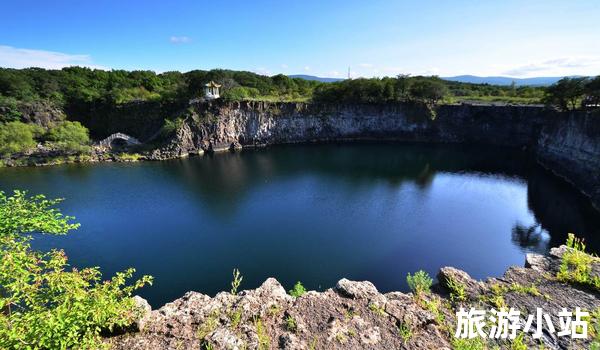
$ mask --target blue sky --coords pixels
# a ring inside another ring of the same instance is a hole
[[[0,6],[3,14],[0,23],[0,66],[20,68],[30,66],[57,68],[72,65],[82,65],[107,69],[148,69],[157,71],[226,68],[269,74],[306,74],[335,77],[345,77],[349,66],[353,76],[391,76],[401,73],[449,76],[462,74],[518,76],[600,75],[600,0],[589,0],[417,1],[374,0],[236,1],[221,0],[167,1],[58,0],[54,1],[6,0]]]

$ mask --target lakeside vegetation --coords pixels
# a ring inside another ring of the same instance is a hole
[[[33,233],[63,235],[79,227],[70,216],[64,216],[55,207],[61,200],[48,200],[42,195],[29,197],[23,191],[16,191],[9,197],[0,191],[0,298],[0,349],[95,349],[105,347],[100,334],[129,326],[138,319],[138,311],[132,296],[134,291],[152,282],[151,276],[144,276],[130,284],[128,282],[136,271],[130,268],[108,279],[103,278],[98,267],[93,267],[78,269],[70,266],[65,252],[61,250],[39,251],[32,248]]]
[[[164,105],[176,106],[170,110],[183,109],[190,100],[202,96],[203,86],[209,81],[215,81],[222,85],[221,96],[225,101],[294,101],[299,102],[363,104],[415,101],[432,107],[436,104],[470,102],[518,104],[542,104],[563,111],[600,107],[600,76],[593,78],[564,78],[550,87],[477,84],[449,81],[434,77],[400,75],[396,77],[352,79],[329,83],[293,78],[284,75],[266,76],[244,71],[222,70],[156,73],[151,71],[100,70],[78,67],[70,67],[59,70],[47,70],[38,68],[18,69],[0,68],[0,157],[7,157],[31,152],[37,147],[45,152],[56,151],[71,155],[88,154],[91,149],[90,134],[87,127],[74,120],[86,121],[80,116],[91,114],[102,116],[105,112],[117,109],[120,105],[141,102],[154,102]],[[43,110],[37,114],[54,115],[53,119],[45,123],[33,122],[29,116],[35,108]],[[171,115],[164,115],[163,133],[178,126]]]

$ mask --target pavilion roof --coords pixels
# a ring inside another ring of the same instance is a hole
[[[205,84],[206,87],[217,87],[217,88],[221,87],[221,85],[216,83],[215,82],[211,80],[209,83]]]

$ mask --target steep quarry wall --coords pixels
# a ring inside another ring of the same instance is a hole
[[[591,198],[596,207],[600,207],[600,114],[579,113],[558,114],[553,121],[544,126],[538,138],[538,144],[536,150],[539,161],[547,167],[573,184]]]
[[[350,105],[317,105],[298,103],[282,103],[250,102],[230,103],[215,101],[211,103],[197,104],[189,109],[184,123],[167,145],[153,154],[155,159],[178,157],[205,151],[218,151],[233,148],[288,143],[351,140],[387,140],[448,143],[487,144],[514,147],[531,150],[543,165],[569,181],[591,198],[596,207],[600,207],[600,115],[589,112],[562,113],[535,106],[448,105],[440,106],[433,111],[420,104]]]

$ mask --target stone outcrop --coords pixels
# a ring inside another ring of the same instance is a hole
[[[542,339],[533,339],[531,334],[525,334],[521,342],[531,348],[537,348],[543,343],[545,349],[589,349],[593,336],[581,341],[557,336],[560,325],[557,315],[562,309],[573,310],[578,307],[591,313],[600,307],[600,300],[598,292],[576,285],[561,283],[555,277],[560,265],[561,257],[568,248],[564,247],[552,249],[548,256],[527,254],[526,267],[510,267],[501,278],[492,278],[484,282],[473,280],[466,272],[448,267],[441,269],[438,278],[440,282],[431,292],[418,297],[400,292],[380,293],[372,283],[341,279],[334,288],[321,292],[310,291],[299,297],[291,297],[275,279],[267,279],[258,289],[243,291],[236,295],[224,292],[212,297],[195,292],[188,292],[182,297],[156,310],[144,312],[139,331],[106,339],[116,349],[377,349],[452,349],[456,324],[456,309],[475,307],[488,311],[500,304],[520,310],[523,324],[529,314],[535,315],[537,307],[541,307],[551,318],[557,330],[552,333],[545,323]],[[449,280],[463,287],[465,296],[462,301],[450,296]],[[487,339],[489,348],[511,349],[511,342],[507,340]],[[600,263],[594,262],[592,268],[593,276],[600,276]],[[590,326],[599,320],[592,316]]]
[[[373,105],[319,105],[300,103],[236,102],[230,103],[218,101],[193,105],[186,113],[184,122],[167,144],[155,150],[148,156],[152,159],[163,159],[202,153],[206,151],[220,151],[245,147],[258,147],[273,144],[354,140],[379,140],[498,145],[530,150],[542,165],[564,177],[589,197],[600,208],[600,117],[600,113],[580,112],[561,113],[538,106],[442,105],[433,110],[424,105],[413,103]]]

